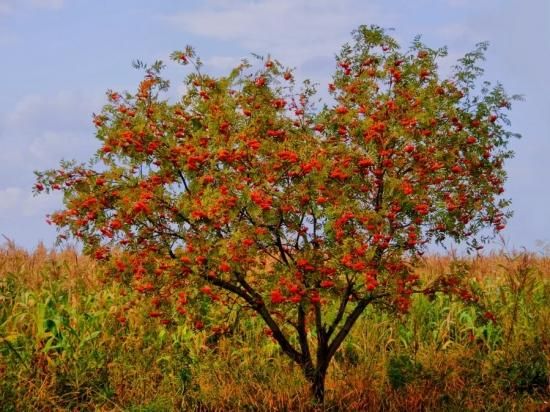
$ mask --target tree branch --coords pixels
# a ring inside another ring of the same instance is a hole
[[[191,194],[191,192],[187,184],[185,177],[181,171],[182,170],[177,169],[177,172],[182,181],[183,184],[185,189],[188,194]]]
[[[265,304],[261,295],[253,289],[240,272],[234,271],[233,273],[238,281],[249,295],[251,300],[247,300],[255,311],[262,317],[270,329],[273,333],[273,336],[287,355],[297,363],[301,365],[304,361],[305,355],[296,350],[290,343],[280,328],[271,315]]]
[[[298,320],[297,329],[299,337],[299,341],[304,363],[309,364],[308,367],[313,367],[307,336],[306,323],[306,319],[304,307],[302,301],[298,308]]]
[[[331,337],[335,330],[342,320],[350,297],[353,290],[354,284],[351,282],[349,282],[345,290],[341,300],[339,308],[337,314],[335,318],[329,327],[326,334],[328,339]]]
[[[347,336],[351,330],[355,323],[359,317],[370,303],[376,300],[389,295],[389,293],[385,293],[378,295],[369,295],[361,299],[353,310],[347,318],[344,324],[340,330],[334,338],[328,345],[328,349],[327,362],[332,358],[343,341]]]
[[[297,234],[294,247],[297,251],[298,250],[300,235],[301,237],[301,228],[306,215],[306,212],[304,211],[301,216],[300,221],[298,225],[297,232]]]

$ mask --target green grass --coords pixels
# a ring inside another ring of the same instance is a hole
[[[276,343],[264,334],[264,326],[259,319],[242,317],[228,336],[216,336],[207,330],[198,331],[186,324],[172,324],[166,327],[147,317],[147,307],[140,296],[125,292],[119,285],[102,282],[96,264],[70,250],[56,253],[39,248],[30,254],[9,244],[0,249],[0,403],[3,411],[80,410],[170,411],[175,410],[312,410],[307,386],[300,372],[280,351]],[[409,316],[397,317],[369,308],[336,355],[328,374],[326,410],[428,410],[543,411],[550,407],[550,259],[525,255],[498,256],[468,261],[468,276],[479,288],[485,304],[495,313],[497,323],[487,322],[475,309],[449,297],[438,295],[431,301],[425,296],[416,296]],[[431,257],[419,271],[426,280],[448,269],[452,259],[446,257]],[[117,318],[122,314],[128,320],[123,324]]]

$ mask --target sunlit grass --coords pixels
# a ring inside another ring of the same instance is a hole
[[[264,332],[264,326],[259,320],[242,317],[225,336],[216,336],[207,330],[197,331],[187,324],[172,324],[165,328],[149,317],[140,297],[127,292],[119,285],[104,281],[97,264],[71,249],[55,252],[39,247],[30,253],[8,243],[0,249],[0,404],[3,410],[127,410],[136,411],[195,410],[310,410],[308,387],[299,371]],[[364,315],[335,357],[327,378],[327,410],[544,410],[550,406],[549,372],[550,340],[550,258],[525,254],[495,255],[467,260],[468,278],[480,288],[484,305],[494,313],[497,323],[486,321],[475,309],[449,297],[437,295],[431,302],[426,296],[416,296],[409,316],[400,318],[371,309]],[[449,271],[453,260],[450,256],[431,256],[418,271],[425,280]]]

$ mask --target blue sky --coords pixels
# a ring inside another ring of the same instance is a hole
[[[55,167],[61,158],[87,160],[97,146],[91,123],[91,114],[100,110],[106,89],[134,90],[141,74],[130,67],[135,58],[148,62],[167,58],[170,52],[190,44],[196,48],[211,73],[221,74],[250,53],[271,54],[285,64],[296,67],[298,78],[309,78],[320,83],[323,90],[334,67],[334,55],[359,24],[374,24],[395,28],[394,34],[404,46],[418,33],[432,47],[449,46],[449,57],[441,66],[446,71],[456,59],[480,41],[489,40],[485,77],[492,81],[501,80],[508,92],[525,95],[525,102],[517,103],[511,112],[512,128],[524,137],[512,143],[517,156],[508,163],[509,179],[505,189],[513,201],[514,216],[503,234],[510,248],[538,249],[537,241],[550,242],[550,166],[550,84],[547,73],[550,62],[550,2],[543,0],[395,0],[245,0],[165,1],[117,0],[0,0],[0,53],[2,58],[0,87],[0,233],[31,249],[41,240],[51,246],[56,232],[45,223],[44,215],[61,206],[59,196],[32,197],[31,190],[34,180],[33,170]],[[169,66],[167,72],[175,91],[184,74],[179,67]]]

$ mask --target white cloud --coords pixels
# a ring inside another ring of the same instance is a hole
[[[91,123],[91,114],[99,109],[103,100],[99,95],[91,95],[78,92],[71,92],[63,91],[53,95],[27,95],[20,99],[15,105],[12,111],[4,117],[4,121],[5,127],[17,132],[20,134],[24,132],[34,132],[48,130],[70,130],[87,128]]]
[[[94,148],[97,148],[98,144],[94,140],[92,135],[75,135],[71,133],[64,133],[44,132],[42,135],[32,140],[28,150],[34,159],[45,164],[56,162],[63,158],[69,159],[86,151],[91,156]]]
[[[61,207],[61,197],[59,193],[33,197],[31,188],[35,182],[34,170],[41,170],[58,167],[59,162],[62,158],[84,160],[88,160],[100,143],[94,139],[91,115],[94,110],[98,112],[104,99],[98,94],[66,91],[50,95],[27,95],[16,101],[9,111],[0,117],[0,232],[14,239],[53,239],[53,229],[44,224],[44,216]]]
[[[4,189],[0,189],[0,213],[7,215],[16,219],[20,217],[24,217],[43,216],[61,205],[61,194],[53,194],[46,196],[40,196],[34,197],[29,188],[13,187],[9,187]]]
[[[463,43],[474,44],[484,40],[479,37],[480,33],[472,27],[466,24],[462,23],[451,23],[440,26],[435,29],[435,33],[445,41],[459,42]]]
[[[30,0],[30,4],[35,7],[42,8],[49,8],[58,9],[64,6],[64,0]]]
[[[234,42],[246,50],[264,53],[268,51],[285,64],[300,65],[303,61],[318,56],[332,56],[349,37],[349,31],[360,24],[373,23],[384,25],[394,22],[394,18],[370,1],[357,2],[352,0],[343,0],[336,2],[329,0],[320,0],[313,2],[305,0],[270,0],[256,1],[238,0],[234,1],[216,0],[207,0],[202,8],[164,17],[176,27],[184,31],[218,40]]]
[[[241,59],[237,58],[233,56],[212,56],[204,60],[205,65],[208,69],[217,70],[224,70],[224,71],[232,69],[240,64]]]
[[[446,2],[449,6],[454,7],[465,7],[471,5],[473,2],[473,0],[446,0]]]
[[[9,14],[13,12],[13,8],[12,1],[6,0],[0,0],[0,15],[7,14]]]
[[[244,50],[240,56],[212,56],[205,59],[206,67],[214,70],[227,70],[239,63],[239,57],[248,57],[246,53],[255,52],[263,55],[270,53],[284,64],[297,67],[297,78],[308,78],[320,84],[320,91],[324,89],[334,69],[334,56],[343,44],[351,40],[350,31],[362,24],[374,24],[387,28],[398,27],[399,31],[391,33],[403,46],[407,46],[413,35],[423,31],[431,34],[435,39],[443,39],[441,46],[449,42],[454,43],[448,57],[440,61],[440,68],[443,75],[449,75],[456,60],[482,39],[467,21],[442,22],[421,29],[412,25],[407,14],[378,0],[341,0],[337,2],[326,0],[311,1],[305,0],[206,0],[201,7],[163,17],[176,29],[213,40],[232,43],[231,49],[238,53],[236,46]],[[464,7],[473,0],[446,0],[449,7]],[[433,0],[421,0],[422,8],[433,7]]]
[[[22,190],[19,188],[10,187],[0,191],[0,212],[4,212],[11,209],[15,208],[19,201],[21,196]]]
[[[64,5],[64,0],[0,0],[0,15],[7,15],[12,14],[21,9],[25,8],[50,9],[61,9]]]
[[[89,159],[99,144],[94,138],[94,131],[91,119],[91,114],[94,110],[99,111],[101,98],[97,95],[71,92],[61,92],[53,96],[41,95],[33,95],[25,96],[15,103],[11,111],[0,117],[0,162],[0,182],[8,182],[9,186],[31,185],[34,178],[32,171],[56,167],[62,158],[70,159],[75,158],[82,161]]]

